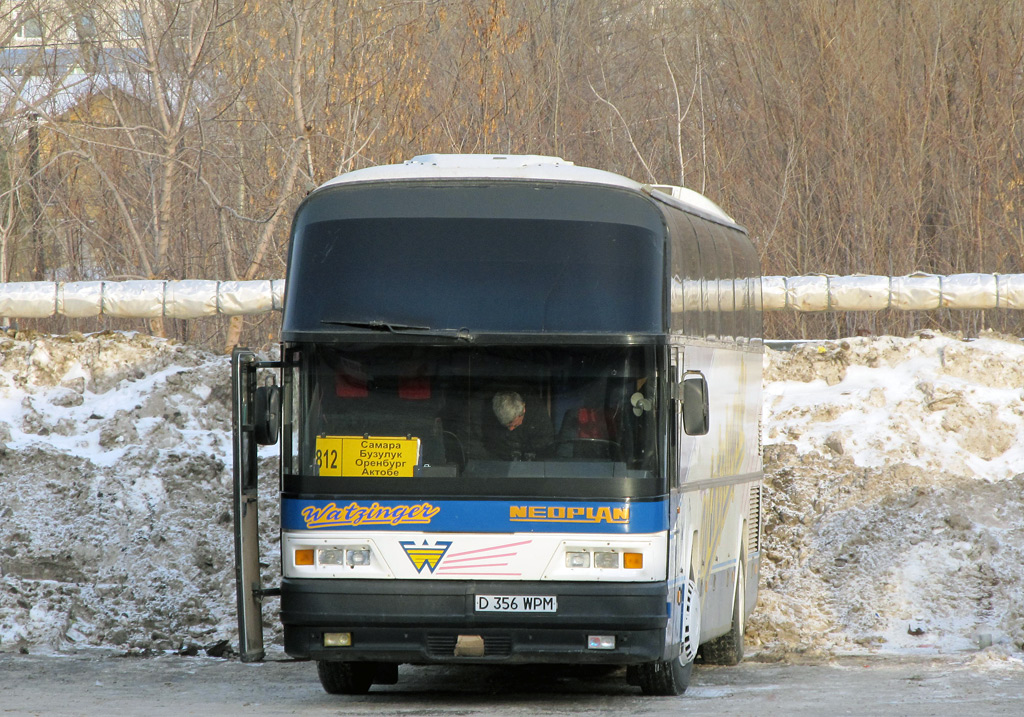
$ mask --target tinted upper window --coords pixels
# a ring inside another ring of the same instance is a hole
[[[435,191],[436,203],[449,205],[433,211],[405,201],[406,216],[368,216],[365,204],[355,217],[334,216],[317,206],[296,223],[290,258],[284,324],[285,333],[335,331],[338,324],[378,322],[435,329],[466,329],[476,332],[658,332],[663,330],[664,262],[663,236],[649,219],[636,220],[636,208],[623,217],[604,208],[567,207],[558,218],[557,198],[534,192],[539,205],[516,200],[511,206],[458,206],[457,200],[480,188],[444,193]],[[491,195],[515,194],[492,188]],[[401,211],[390,205],[391,214]]]

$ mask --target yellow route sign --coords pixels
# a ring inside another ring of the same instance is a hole
[[[343,436],[318,436],[316,440],[316,463],[319,476],[412,477],[420,459],[420,438]]]

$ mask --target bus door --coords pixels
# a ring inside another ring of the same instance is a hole
[[[236,348],[232,354],[233,497],[236,590],[240,659],[244,662],[261,661],[264,656],[262,625],[262,599],[270,595],[279,594],[279,589],[263,589],[260,572],[258,502],[258,445],[270,445],[277,442],[281,412],[281,389],[272,383],[258,387],[258,368],[281,368],[281,363],[259,361],[255,353],[247,348]]]
[[[688,488],[687,483],[702,480],[697,460],[696,439],[708,432],[708,404],[706,379],[701,371],[684,366],[684,355],[688,349],[674,345],[670,349],[669,393],[672,398],[669,418],[671,479],[668,485],[671,509],[669,582],[670,598],[674,596],[670,620],[673,640],[681,643],[684,654],[691,659],[696,655],[699,638],[701,595],[698,566],[693,565],[696,535],[701,517],[700,492]]]
[[[685,461],[680,453],[681,441],[681,418],[678,397],[678,384],[682,374],[682,348],[674,346],[670,348],[670,364],[668,372],[667,396],[672,399],[664,403],[667,407],[665,416],[669,437],[666,455],[668,465],[666,487],[669,494],[669,519],[667,587],[668,591],[669,615],[665,645],[681,645],[685,642],[687,629],[686,606],[693,603],[688,582],[688,538],[686,528],[687,520],[680,486],[682,473],[685,469]]]

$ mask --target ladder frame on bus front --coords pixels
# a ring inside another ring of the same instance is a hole
[[[262,600],[266,597],[280,594],[280,588],[263,589],[260,569],[258,491],[258,450],[256,405],[258,369],[281,369],[282,362],[260,361],[255,352],[248,348],[236,347],[232,353],[233,501],[236,593],[240,659],[244,662],[258,662],[264,659]]]

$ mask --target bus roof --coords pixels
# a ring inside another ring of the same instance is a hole
[[[537,155],[455,154],[430,154],[417,156],[401,164],[374,166],[340,175],[324,183],[321,188],[353,183],[376,182],[499,179],[519,181],[563,182],[607,185],[644,193],[660,201],[681,206],[685,210],[717,222],[735,226],[735,221],[713,202],[697,192],[685,188],[666,185],[645,185],[617,174],[592,168],[580,167],[558,157]]]

